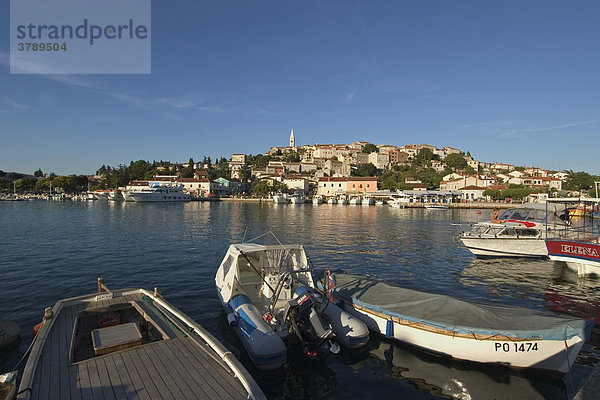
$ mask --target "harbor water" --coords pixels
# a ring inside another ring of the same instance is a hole
[[[32,339],[31,328],[41,320],[44,309],[60,299],[95,292],[97,277],[103,277],[109,288],[158,287],[167,300],[206,328],[239,357],[271,399],[409,398],[414,399],[448,398],[467,399],[571,399],[600,361],[600,338],[598,327],[577,358],[570,373],[558,379],[451,361],[373,336],[366,349],[350,351],[346,349],[322,362],[308,362],[291,350],[288,364],[279,371],[264,373],[253,368],[241,344],[227,323],[216,294],[214,275],[229,245],[272,231],[282,243],[303,243],[315,266],[378,277],[390,283],[476,301],[519,306],[591,319],[600,324],[600,280],[579,278],[560,264],[548,260],[504,259],[477,260],[457,239],[458,231],[454,223],[475,222],[489,218],[488,214],[466,209],[436,210],[392,208],[388,206],[296,205],[277,205],[272,203],[222,202],[158,203],[22,201],[0,203],[0,319],[14,320],[21,327],[22,339],[19,347],[0,355],[0,372],[11,370],[25,352]]]

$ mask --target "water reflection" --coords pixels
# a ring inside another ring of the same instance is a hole
[[[498,368],[481,368],[473,369],[466,365],[439,358],[411,348],[404,347],[384,341],[375,340],[370,343],[371,349],[369,355],[380,363],[382,369],[392,377],[407,381],[422,391],[426,391],[432,396],[439,398],[450,398],[463,400],[492,398],[497,399],[567,399],[567,393],[566,388],[562,381],[533,377],[520,376],[509,370]]]
[[[235,333],[227,324],[216,294],[214,274],[229,245],[271,231],[283,242],[304,244],[315,265],[360,274],[371,274],[389,282],[420,290],[426,290],[463,298],[545,309],[598,319],[598,292],[600,281],[582,281],[561,266],[548,261],[514,260],[476,260],[455,238],[458,232],[451,223],[476,221],[487,218],[470,209],[429,212],[419,209],[325,205],[279,206],[268,203],[184,203],[142,204],[118,202],[2,202],[0,234],[3,238],[0,293],[11,302],[0,302],[0,316],[18,322],[24,336],[18,354],[12,353],[9,360],[0,360],[1,369],[12,367],[31,342],[31,327],[41,319],[44,307],[52,305],[60,298],[76,296],[95,290],[96,277],[103,275],[110,287],[160,287],[165,298],[203,326],[226,344],[256,376],[269,398],[381,398],[398,397],[427,399],[433,396],[447,397],[464,387],[474,399],[485,386],[475,384],[481,379],[491,387],[477,398],[501,398],[494,391],[512,398],[522,398],[521,391],[541,398],[546,395],[545,382],[508,374],[495,375],[477,368],[466,368],[427,357],[423,354],[373,339],[375,344],[361,352],[344,350],[324,363],[308,364],[289,355],[293,362],[278,376],[266,376],[255,371]],[[598,340],[586,344],[575,364],[578,369],[572,376],[576,384],[589,375],[589,365],[598,363]],[[560,396],[546,398],[564,398],[564,385],[560,379],[552,389]]]

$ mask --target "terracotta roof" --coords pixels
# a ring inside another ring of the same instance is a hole
[[[471,185],[461,188],[457,189],[459,190],[485,190],[486,188],[473,185]]]

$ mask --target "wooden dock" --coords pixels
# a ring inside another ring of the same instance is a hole
[[[53,317],[47,320],[36,340],[29,360],[25,368],[17,399],[181,399],[232,399],[265,398],[248,372],[219,344],[215,347],[212,336],[205,331],[198,334],[199,325],[191,326],[174,317],[180,313],[175,309],[165,309],[164,304],[148,301],[150,293],[138,289],[120,293],[114,293],[112,298],[95,301],[93,297],[71,299],[59,302],[53,309]],[[163,338],[103,355],[95,355],[92,350],[81,352],[78,348],[78,332],[82,330],[85,323],[78,320],[95,313],[113,313],[127,307],[142,316]]]

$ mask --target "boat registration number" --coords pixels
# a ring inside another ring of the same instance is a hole
[[[515,352],[525,352],[538,351],[538,346],[537,342],[517,343],[497,343],[494,344],[496,352],[506,352],[506,353],[514,351]]]

